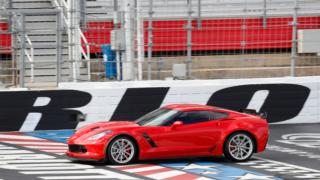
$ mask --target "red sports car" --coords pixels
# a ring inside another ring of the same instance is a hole
[[[145,115],[133,122],[125,121],[101,122],[88,125],[78,130],[68,140],[69,150],[65,153],[71,158],[91,160],[107,160],[113,164],[128,164],[135,160],[184,157],[207,156],[224,156],[233,161],[244,161],[250,158],[254,152],[255,153],[264,151],[268,138],[268,124],[264,116],[260,116],[253,110],[246,110],[239,112],[224,109],[210,106],[185,104],[174,104],[165,106]]]

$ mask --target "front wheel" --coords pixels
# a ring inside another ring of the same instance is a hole
[[[246,133],[242,132],[238,132],[238,133],[233,134],[230,136],[228,138],[225,142],[224,147],[224,156],[233,161],[237,161],[239,162],[248,160],[252,155],[254,151],[255,146],[252,137]]]
[[[108,147],[107,152],[108,160],[113,164],[115,164],[122,165],[131,163],[135,158],[137,153],[137,146],[133,140],[127,137],[117,137],[111,141]]]

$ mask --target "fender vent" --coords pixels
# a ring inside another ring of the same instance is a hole
[[[154,148],[154,147],[158,147],[157,146],[155,143],[147,133],[142,133],[142,137]]]

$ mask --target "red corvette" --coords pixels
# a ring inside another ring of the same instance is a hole
[[[243,161],[247,160],[255,153],[264,151],[268,138],[268,124],[264,117],[259,116],[254,110],[247,110],[240,112],[233,111],[210,106],[198,105],[177,105],[169,105],[158,109],[145,115],[133,122],[126,121],[100,122],[88,125],[80,129],[72,136],[68,140],[69,150],[65,153],[71,158],[91,160],[107,160],[113,164],[128,164],[135,160],[184,157],[207,156],[224,156],[229,159],[235,161]]]

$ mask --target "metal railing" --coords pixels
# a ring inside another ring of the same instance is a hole
[[[90,46],[87,40],[82,31],[79,27],[76,27],[76,30],[79,32],[81,40],[85,46],[85,49],[83,48],[82,43],[78,46],[80,46],[81,54],[86,62],[87,63],[88,77],[89,81],[91,79],[90,60]],[[53,0],[54,5],[62,12],[62,17],[64,24],[67,29],[70,29],[70,25],[68,21],[68,12],[70,11],[70,7],[68,5],[65,0]],[[71,35],[71,33],[69,33],[67,34]]]
[[[20,36],[17,36],[18,42],[19,40],[21,44],[23,42],[21,41],[26,41],[28,44],[29,48],[26,48],[24,50],[24,54],[27,58],[30,63],[30,82],[34,82],[34,49],[33,44],[30,38],[26,32],[23,32],[24,35],[21,35],[25,37],[24,38],[20,38]],[[16,22],[19,27],[21,27],[22,31],[25,31],[24,25],[19,21],[17,16],[16,14],[12,17],[16,18]],[[22,15],[21,15],[22,17],[24,16]],[[20,50],[23,51],[23,49]],[[22,54],[23,53],[19,54],[22,55]],[[25,62],[20,62],[23,63]],[[29,49],[29,52],[28,50]]]

